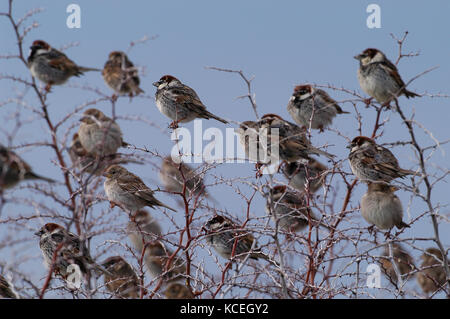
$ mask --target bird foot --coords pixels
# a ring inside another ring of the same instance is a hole
[[[386,240],[390,239],[391,237],[391,235],[390,230],[388,231],[384,234]]]
[[[364,99],[363,101],[365,104],[367,109],[369,107],[373,98],[371,97],[372,98]]]
[[[112,209],[116,206],[120,206],[118,204],[112,201],[110,201],[110,208]]]
[[[45,87],[45,91],[48,93],[52,92],[51,91],[52,84],[51,86],[51,84],[47,84]]]
[[[114,93],[111,97],[111,100],[114,104],[118,99],[118,95]]]
[[[259,163],[256,163],[255,166],[256,172],[255,177],[258,178],[262,177],[263,175],[263,169],[262,171],[263,164]]]
[[[170,129],[174,129],[174,130],[178,128],[179,127],[178,124],[179,124],[178,121],[174,121],[167,127]]]
[[[374,233],[374,229],[375,225],[372,225],[367,228],[369,234],[372,235]]]

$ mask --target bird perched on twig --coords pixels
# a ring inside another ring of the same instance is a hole
[[[13,187],[17,185],[20,181],[25,180],[42,180],[50,183],[54,183],[55,181],[49,178],[38,175],[32,171],[31,167],[14,152],[10,150],[4,146],[0,144],[0,190],[8,189]]]
[[[68,268],[70,265],[75,264],[79,267],[81,272],[86,275],[91,269],[96,271],[98,273],[108,273],[104,268],[94,262],[84,241],[83,241],[76,235],[70,232],[60,225],[53,223],[47,223],[38,231],[34,234],[40,238],[39,245],[43,255],[46,266],[50,269],[53,266],[54,273],[59,275],[66,279],[68,275],[72,273]]]
[[[310,85],[299,85],[294,88],[294,92],[289,101],[287,109],[294,121],[298,124],[309,128],[323,130],[330,125],[337,114],[350,114],[347,112],[343,111],[336,101],[329,96],[324,90],[315,88]]]
[[[140,81],[137,69],[124,52],[120,51],[114,51],[110,53],[102,71],[102,75],[105,82],[116,94],[127,94],[132,97],[145,92],[139,87]]]
[[[360,85],[364,92],[375,99],[382,104],[388,103],[393,99],[401,95],[405,95],[407,98],[421,96],[413,92],[407,90],[405,84],[400,76],[397,68],[380,50],[373,48],[369,48],[353,58],[358,60],[360,64],[357,74]]]
[[[119,297],[124,298],[133,298],[135,299],[139,297],[140,288],[139,287],[139,281],[137,276],[133,269],[122,257],[118,256],[113,256],[105,260],[101,265],[111,274],[105,274],[104,279],[105,285],[108,291]]]
[[[98,69],[78,66],[63,53],[53,48],[47,43],[41,40],[35,40],[30,48],[30,53],[27,61],[28,63],[28,67],[33,77],[38,79],[46,84],[46,90],[49,91],[52,85],[63,85],[70,77],[83,75],[84,72],[91,71],[101,71]]]
[[[174,128],[178,127],[178,123],[187,123],[197,118],[206,119],[210,119],[212,118],[223,123],[227,124],[227,121],[215,115],[208,111],[194,90],[173,76],[169,75],[164,75],[159,81],[152,83],[157,89],[155,96],[156,100],[156,105],[161,113],[173,120],[173,121],[170,127]]]
[[[397,189],[396,187],[382,183],[369,183],[367,192],[365,193],[361,199],[361,213],[364,219],[369,223],[376,226],[380,229],[390,229],[395,226],[399,229],[410,226],[402,221],[403,215],[403,208],[400,200],[394,193]]]
[[[392,243],[393,253],[393,259],[401,275],[406,275],[414,270],[414,264],[413,259],[405,249],[401,245],[397,243]],[[383,255],[385,257],[380,259],[382,269],[385,274],[390,281],[397,282],[397,275],[389,257],[389,246],[385,244]]]
[[[9,282],[1,275],[0,276],[0,299],[4,298],[9,299],[18,299],[18,295],[14,292]]]
[[[128,145],[122,140],[122,132],[118,124],[99,110],[94,108],[92,108],[85,111],[82,118],[80,120],[81,124],[78,130],[78,138],[83,148],[91,155],[99,157],[115,154],[119,147]]]
[[[443,264],[443,256],[440,250],[435,248],[428,248],[421,257],[422,259],[421,270],[417,274],[417,280],[422,289],[426,293],[433,293],[445,284],[447,280],[446,277],[446,273]]]
[[[349,158],[350,165],[353,172],[359,179],[365,182],[385,182],[387,183],[398,177],[402,178],[408,175],[413,175],[417,172],[400,168],[397,160],[390,150],[377,144],[373,139],[363,136],[359,136],[354,138],[348,147],[350,149]]]
[[[105,179],[104,186],[105,192],[111,204],[111,207],[118,206],[130,213],[136,212],[146,206],[153,208],[156,206],[164,207],[175,212],[177,211],[158,200],[153,196],[154,192],[148,187],[144,183],[140,178],[123,167],[118,165],[113,165],[104,172]]]
[[[280,167],[284,175],[289,181],[289,185],[293,187],[301,192],[306,191],[307,186],[310,193],[315,193],[324,185],[327,172],[327,167],[319,162],[313,158],[310,158],[306,164],[301,161],[299,161],[285,164]]]

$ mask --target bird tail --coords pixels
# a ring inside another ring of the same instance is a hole
[[[27,172],[25,175],[25,179],[30,180],[43,180],[50,183],[55,183],[56,181],[52,179],[38,175],[32,172]]]
[[[165,204],[160,201],[155,199],[156,201],[156,205],[159,206],[164,207],[174,212],[178,212],[176,210],[169,206]]]
[[[408,98],[420,97],[420,95],[413,92],[409,91],[405,89],[403,91],[404,95]]]
[[[100,72],[101,70],[96,68],[84,67],[80,67],[78,68],[81,73],[85,72],[94,71]]]
[[[417,174],[416,171],[409,170],[403,169],[399,169],[399,172],[402,177],[405,176],[409,175],[413,175]]]
[[[402,221],[395,226],[399,229],[406,228],[410,228],[410,226]]]
[[[207,111],[206,110],[205,117],[205,118],[210,119],[208,118],[212,118],[225,124],[228,124],[229,122],[211,113]]]
[[[331,159],[332,159],[336,156],[334,155],[329,153],[318,149],[316,148],[312,148],[312,153],[319,155],[322,155],[327,157]]]

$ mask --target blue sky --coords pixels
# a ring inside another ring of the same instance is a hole
[[[420,52],[420,56],[402,59],[398,69],[405,81],[435,65],[439,68],[413,82],[408,89],[421,93],[450,93],[450,64],[448,60],[450,50],[448,10],[450,5],[449,1],[348,1],[344,2],[332,1],[180,1],[118,1],[114,0],[44,1],[27,0],[15,2],[16,18],[32,8],[41,7],[45,10],[31,19],[39,22],[40,27],[30,32],[25,41],[26,50],[34,39],[43,39],[57,48],[75,42],[79,44],[67,50],[67,55],[80,65],[101,68],[111,50],[126,50],[130,42],[146,35],[158,38],[133,48],[128,56],[138,67],[145,67],[145,74],[141,77],[142,87],[150,98],[155,94],[151,84],[165,74],[171,74],[195,89],[210,111],[224,118],[236,121],[255,119],[249,103],[235,98],[246,93],[246,86],[237,75],[207,70],[206,65],[242,70],[250,77],[256,76],[252,83],[260,114],[276,113],[289,120],[286,105],[295,85],[306,82],[343,87],[361,92],[356,76],[358,64],[352,57],[368,47],[377,47],[394,61],[399,50],[389,33],[401,36],[405,30],[410,32],[404,47],[405,52]],[[440,142],[449,138],[448,121],[450,114],[448,99],[426,97],[410,100],[401,97],[399,102],[409,117],[415,111],[415,119],[432,132]],[[52,118],[59,119],[76,106],[97,95],[71,86],[89,85],[110,94],[100,75],[89,73],[78,79],[71,79],[67,85],[56,88],[49,98],[49,111]],[[125,140],[135,145],[168,153],[173,146],[160,129],[145,124],[119,120]],[[120,99],[117,105],[118,116],[133,115],[144,117],[164,130],[170,121],[160,114],[152,98],[132,100]],[[61,180],[60,172],[48,159],[54,160],[54,154],[47,147],[20,150],[24,158],[40,173]],[[210,189],[210,193],[233,215],[243,217],[243,206],[230,187],[221,185]],[[381,117],[390,119],[379,142],[389,142],[408,139],[407,131],[395,113],[386,111]],[[331,132],[313,134],[313,145],[333,144],[328,150],[342,159],[347,157],[346,141]],[[41,140],[40,133],[48,134],[43,121],[34,121],[22,127],[12,144],[17,145]],[[332,126],[350,138],[358,134],[354,108],[347,102],[341,106],[352,114],[339,116]],[[0,17],[1,55],[16,53],[15,40],[7,20]],[[228,177],[252,176],[253,164],[230,164],[220,166],[214,173]],[[381,6],[381,29],[369,29],[366,25],[366,8],[371,2]],[[81,29],[66,28],[66,8],[72,2],[81,6]],[[0,73],[18,75],[29,79],[29,72],[17,61],[0,59]],[[417,168],[412,147],[406,146],[393,149],[403,168]],[[409,237],[428,237],[433,229],[427,216],[402,235]],[[436,187],[432,200],[442,205],[440,213],[448,217],[448,183],[444,182]],[[129,166],[153,187],[158,181],[156,167]],[[0,102],[24,89],[19,84],[0,79]],[[448,169],[448,155],[450,148],[447,144],[434,154],[431,164]],[[370,136],[374,121],[374,111],[357,105],[364,119],[363,133]],[[12,123],[6,118],[18,107],[12,103],[0,108],[0,119],[5,130],[10,130]],[[425,206],[416,199],[405,213],[407,221],[424,212]],[[441,237],[447,248],[450,239],[448,222],[441,224]],[[432,140],[418,128],[418,139],[421,145],[432,145]],[[252,211],[257,216],[264,216],[262,197],[258,199]],[[355,208],[366,187],[358,185],[351,206]],[[34,238],[27,238],[28,248],[37,257],[39,252]],[[348,99],[348,95],[328,90],[337,101]],[[411,195],[404,192],[398,192],[406,209]],[[216,126],[224,130],[226,126],[212,121],[204,121],[203,127]],[[357,211],[353,217],[361,226],[368,226]],[[96,106],[106,112],[110,112],[110,105],[104,103]],[[337,202],[341,204],[344,194],[341,182]],[[4,214],[14,216],[14,206],[10,204]],[[14,252],[0,249],[0,259]],[[35,102],[32,92],[26,92],[26,99]],[[0,11],[5,11],[7,1],[1,1]],[[171,204],[175,202],[164,195],[159,195]],[[33,115],[24,110],[27,119],[33,119]],[[22,213],[30,213],[29,208],[24,207]],[[344,161],[343,168],[349,170],[348,163]],[[0,140],[6,144],[3,133]],[[193,128],[191,122],[184,127]]]

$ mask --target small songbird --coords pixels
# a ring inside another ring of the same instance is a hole
[[[177,255],[175,257],[171,258],[174,252],[168,248],[160,241],[154,241],[149,243],[146,249],[145,263],[150,273],[154,278],[159,278],[161,275],[165,281],[172,281],[179,280],[183,278],[182,274],[186,273],[186,263],[183,258]]]
[[[171,127],[176,128],[179,123],[187,123],[197,118],[208,119],[212,118],[223,123],[227,124],[227,121],[209,112],[194,90],[186,85],[176,78],[170,75],[164,75],[159,81],[152,83],[157,89],[155,96],[156,100],[156,105],[161,113],[173,120]]]
[[[380,229],[390,229],[395,226],[399,229],[410,226],[402,221],[403,215],[403,208],[400,200],[394,193],[397,189],[396,187],[382,183],[369,183],[367,193],[365,193],[361,199],[361,214],[366,221]]]
[[[413,259],[405,249],[401,245],[397,243],[392,243],[393,253],[393,259],[397,267],[399,272],[402,276],[408,274],[414,270],[414,264]],[[389,246],[385,244],[383,255],[385,257],[380,259],[382,269],[387,278],[393,282],[397,282],[397,276],[393,265],[389,257]]]
[[[32,170],[30,166],[15,153],[4,146],[0,143],[0,191],[11,188],[17,185],[20,181],[25,180],[42,180],[50,183],[54,183],[55,181],[51,179],[35,174]]]
[[[105,171],[104,175],[106,179],[104,183],[104,187],[107,197],[111,204],[111,207],[118,206],[130,213],[134,212],[143,208],[146,206],[153,208],[156,206],[164,207],[175,212],[177,211],[161,202],[154,197],[154,192],[148,187],[144,183],[140,178],[123,167],[118,165],[111,166]]]
[[[318,149],[312,146],[306,135],[306,129],[287,121],[275,114],[265,114],[261,119],[256,122],[249,121],[243,122],[237,132],[240,138],[240,142],[250,160],[264,160],[264,156],[259,156],[259,150],[264,150],[267,154],[265,163],[272,162],[278,159],[289,163],[302,159],[309,159],[309,155],[323,155],[333,159],[334,155]]]
[[[357,74],[360,85],[364,92],[375,99],[382,104],[388,103],[395,98],[401,95],[405,95],[407,98],[421,96],[413,92],[407,90],[405,84],[400,76],[396,66],[389,60],[386,57],[379,49],[369,48],[353,58],[359,60],[360,64]]]
[[[145,210],[138,210],[131,218],[127,225],[126,231],[128,236],[134,247],[138,252],[142,252],[144,245],[151,242],[155,240],[162,235],[160,226],[156,220]]]
[[[189,288],[182,284],[178,283],[171,283],[166,289],[164,293],[167,299],[193,299],[194,297],[193,293],[192,292]]]
[[[281,168],[284,175],[289,181],[289,185],[295,188],[301,192],[306,191],[306,187],[308,184],[308,189],[310,193],[314,193],[318,191],[324,184],[327,173],[327,167],[311,157],[306,164],[300,161],[296,162],[288,163],[286,165],[282,165]]]
[[[35,40],[30,48],[30,53],[27,62],[32,76],[46,84],[46,90],[49,91],[52,85],[63,85],[70,77],[83,75],[84,72],[91,71],[101,71],[98,69],[78,66],[63,53],[53,48],[47,43],[41,40]]]
[[[39,245],[46,265],[50,270],[53,264],[53,272],[65,278],[74,271],[68,271],[68,267],[73,264],[75,264],[79,266],[81,272],[86,275],[91,269],[101,273],[108,273],[104,268],[94,262],[91,257],[88,249],[84,241],[83,241],[76,235],[70,232],[60,225],[53,223],[47,223],[38,231],[34,234],[40,238]]]
[[[131,97],[145,92],[139,87],[140,81],[137,69],[124,52],[120,51],[114,51],[110,53],[102,71],[103,78],[106,84],[116,93],[122,95],[127,94]]]
[[[9,282],[1,275],[0,276],[0,299],[16,299],[20,298],[18,296],[13,290]]]
[[[221,256],[226,259],[230,259],[232,255],[237,258],[244,259],[249,254],[249,258],[257,260],[260,258],[271,261],[269,257],[260,251],[260,249],[254,245],[255,239],[253,235],[243,230],[240,230],[236,224],[230,219],[220,215],[216,215],[207,222],[205,226],[205,229],[207,233],[206,238],[207,243]]]
[[[296,232],[304,230],[310,223],[314,226],[320,225],[307,203],[305,195],[300,193],[291,191],[284,185],[278,185],[270,189],[270,190],[266,195],[266,210],[275,220],[275,214],[281,228],[291,232]]]
[[[81,123],[78,132],[79,141],[83,147],[90,155],[97,156],[105,156],[115,154],[119,147],[125,146],[128,144],[123,141],[121,129],[118,124],[114,122],[111,118],[107,117],[104,113],[97,109],[92,108],[85,111],[80,121]]]
[[[435,248],[428,248],[425,253],[421,256],[422,260],[421,269],[417,274],[417,280],[422,289],[426,294],[433,293],[445,284],[447,280],[446,277],[446,273],[443,264],[443,256],[440,250]]]
[[[314,88],[310,85],[299,85],[294,88],[294,92],[289,101],[287,109],[294,121],[299,125],[307,127],[307,128],[311,126],[312,129],[318,129],[322,131],[331,124],[337,114],[345,114],[350,112],[344,112],[335,100],[334,100],[323,90]]]
[[[105,274],[104,279],[105,285],[108,291],[117,296],[121,298],[133,298],[135,299],[139,297],[140,290],[138,277],[133,269],[122,257],[118,256],[113,256],[105,260],[101,265],[111,274]]]
[[[373,139],[363,136],[359,136],[354,138],[348,147],[350,149],[349,160],[352,171],[359,179],[365,182],[377,182],[375,181],[389,182],[398,177],[402,178],[408,175],[413,175],[417,172],[400,168],[397,160],[390,150],[377,144]]]
[[[90,174],[94,174],[98,176],[102,175],[107,168],[112,165],[119,165],[131,163],[140,164],[142,163],[138,161],[128,157],[124,157],[120,154],[117,153],[115,154],[106,155],[102,157],[98,157],[86,151],[82,145],[80,141],[78,133],[74,133],[70,146],[67,150],[72,162],[73,166],[79,169],[81,173],[85,172]]]
[[[162,164],[159,175],[159,177],[164,186],[166,190],[171,192],[182,193],[184,184],[186,184],[186,196],[196,196],[202,193],[205,195],[207,195],[204,189],[203,179],[200,173],[196,171],[188,165],[181,162],[178,164],[174,162],[171,156],[168,156],[163,159]]]

